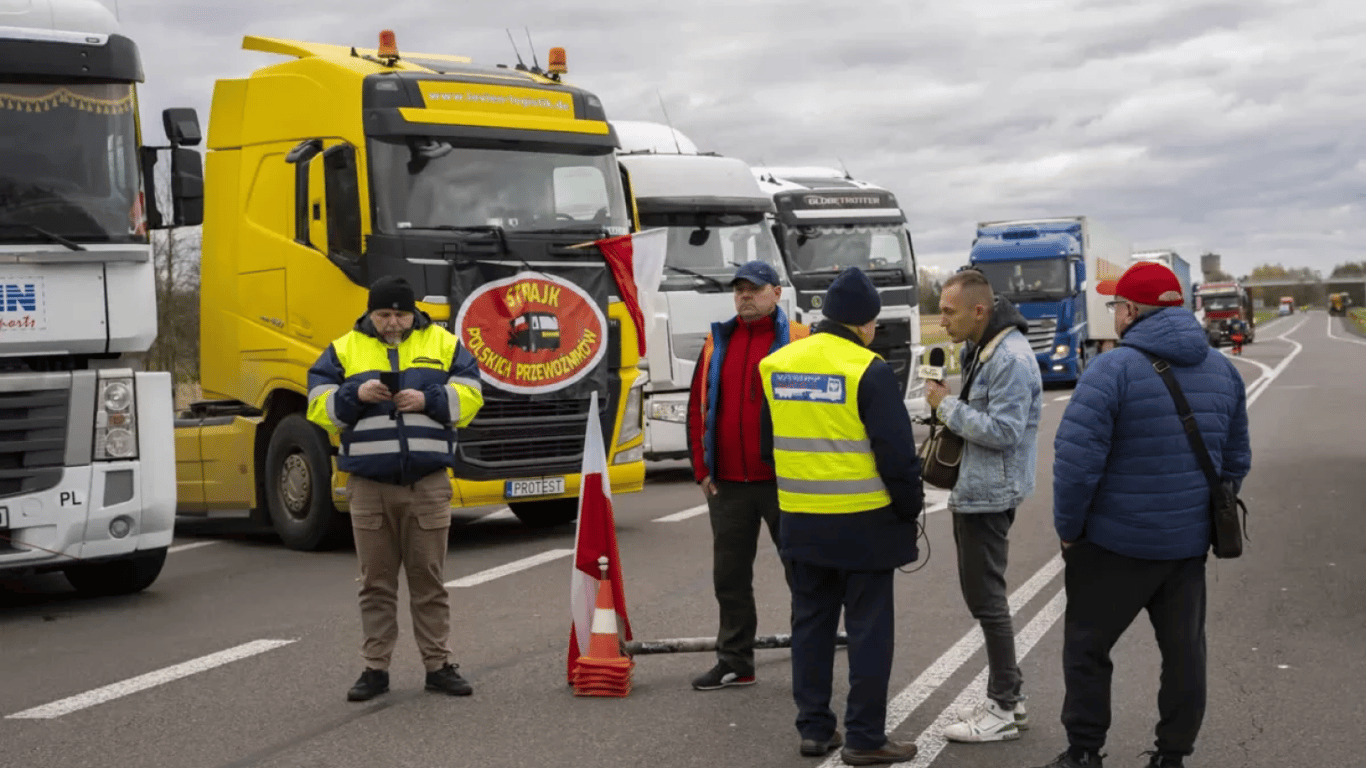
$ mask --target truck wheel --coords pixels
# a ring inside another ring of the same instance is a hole
[[[349,519],[333,506],[330,491],[332,468],[329,446],[324,432],[301,415],[291,414],[282,419],[271,435],[266,457],[265,478],[266,501],[273,527],[285,545],[294,550],[313,551],[336,548],[349,530]]]
[[[111,596],[135,593],[144,590],[155,581],[163,567],[167,553],[166,547],[148,551],[140,551],[125,559],[114,561],[72,566],[64,570],[64,575],[73,588],[83,596]]]
[[[571,522],[578,517],[578,498],[566,498],[543,501],[521,502],[509,503],[509,507],[522,523],[532,528],[547,528]]]

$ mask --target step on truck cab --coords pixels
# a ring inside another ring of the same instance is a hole
[[[33,0],[0,7],[0,206],[0,575],[62,570],[78,592],[98,594],[128,593],[150,586],[159,574],[174,532],[175,491],[172,448],[172,385],[170,373],[141,371],[140,357],[157,335],[155,268],[147,229],[199,223],[198,156],[192,149],[173,153],[179,196],[165,218],[157,208],[153,185],[157,149],[140,147],[136,90],[143,77],[138,49],[106,8],[93,0]]]
[[[980,222],[971,247],[969,265],[985,274],[995,291],[1014,303],[1029,324],[1028,337],[1045,382],[1075,382],[1090,359],[1118,340],[1112,316],[1104,304],[1112,298],[1095,290],[1101,281],[1119,278],[1131,263],[1132,246],[1114,231],[1087,216],[1054,218]]]
[[[775,235],[796,294],[796,320],[813,325],[823,317],[820,308],[826,290],[841,270],[855,265],[867,274],[881,295],[882,307],[872,348],[889,362],[903,388],[909,412],[916,414],[925,410],[923,381],[918,379],[916,362],[922,352],[916,259],[905,215],[892,191],[852,177],[840,170],[815,167],[754,167],[761,189],[772,196],[776,205]]]
[[[646,427],[645,456],[652,460],[688,458],[686,421],[690,387],[701,350],[712,323],[732,318],[736,313],[730,284],[739,265],[757,259],[771,264],[784,281],[780,305],[791,318],[794,305],[770,222],[774,207],[771,196],[761,191],[746,162],[699,151],[691,141],[664,124],[615,120],[614,125],[622,145],[618,160],[627,172],[643,229],[667,228],[668,235],[665,265],[652,328],[647,341]]]
[[[458,438],[453,507],[507,504],[528,525],[555,525],[575,518],[591,393],[598,393],[613,493],[640,491],[644,484],[642,398],[635,329],[596,240],[629,232],[633,222],[615,152],[618,143],[597,96],[563,82],[564,50],[552,48],[549,71],[476,66],[465,57],[402,52],[388,32],[374,49],[255,37],[245,37],[243,48],[285,57],[243,78],[220,80],[215,86],[208,139],[201,304],[201,372],[204,397],[176,420],[176,442],[181,511],[252,508],[292,549],[321,549],[346,534],[344,477],[333,469],[334,443],[305,417],[307,370],[329,343],[349,330],[365,309],[368,286],[383,275],[400,275],[415,286],[419,308],[455,334],[481,365],[485,405]]]

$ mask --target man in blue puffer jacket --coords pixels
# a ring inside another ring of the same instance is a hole
[[[1142,609],[1148,611],[1162,655],[1159,722],[1149,768],[1179,766],[1193,750],[1206,706],[1205,614],[1205,562],[1210,543],[1210,487],[1185,434],[1170,392],[1143,351],[1166,360],[1189,403],[1219,477],[1239,486],[1251,463],[1244,382],[1230,362],[1210,346],[1200,325],[1182,305],[1181,285],[1167,266],[1145,262],[1132,266],[1116,283],[1102,283],[1097,290],[1117,297],[1109,303],[1122,346],[1095,359],[1079,381],[1055,437],[1054,518],[1063,549],[1067,601],[1064,642],[1065,698],[1062,715],[1070,746],[1050,767],[1098,766],[1110,720],[1111,649]]]

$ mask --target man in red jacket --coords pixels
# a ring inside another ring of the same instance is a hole
[[[776,548],[780,513],[775,475],[771,466],[760,457],[760,418],[764,397],[758,370],[759,360],[793,340],[809,335],[806,326],[790,322],[777,303],[781,294],[780,278],[774,267],[760,260],[741,266],[732,282],[737,317],[713,325],[694,372],[688,410],[688,435],[694,473],[707,501],[713,533],[713,578],[720,619],[717,640],[718,663],[691,683],[699,691],[754,684],[754,642],[757,630],[757,614],[753,591],[753,568],[761,524],[765,522]]]

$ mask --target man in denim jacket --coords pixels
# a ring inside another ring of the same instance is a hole
[[[1027,323],[1012,304],[994,293],[982,273],[967,269],[952,276],[944,285],[941,300],[941,323],[954,343],[966,342],[961,355],[965,395],[951,396],[943,383],[927,381],[927,401],[947,428],[965,439],[958,480],[949,498],[957,553],[960,585],[966,604],[983,631],[990,669],[985,700],[959,713],[960,721],[945,728],[944,737],[955,742],[987,742],[1016,739],[1028,725],[1005,581],[1009,533],[1017,507],[1034,489],[1038,428],[1042,403],[1042,383],[1038,361],[1026,337]]]

